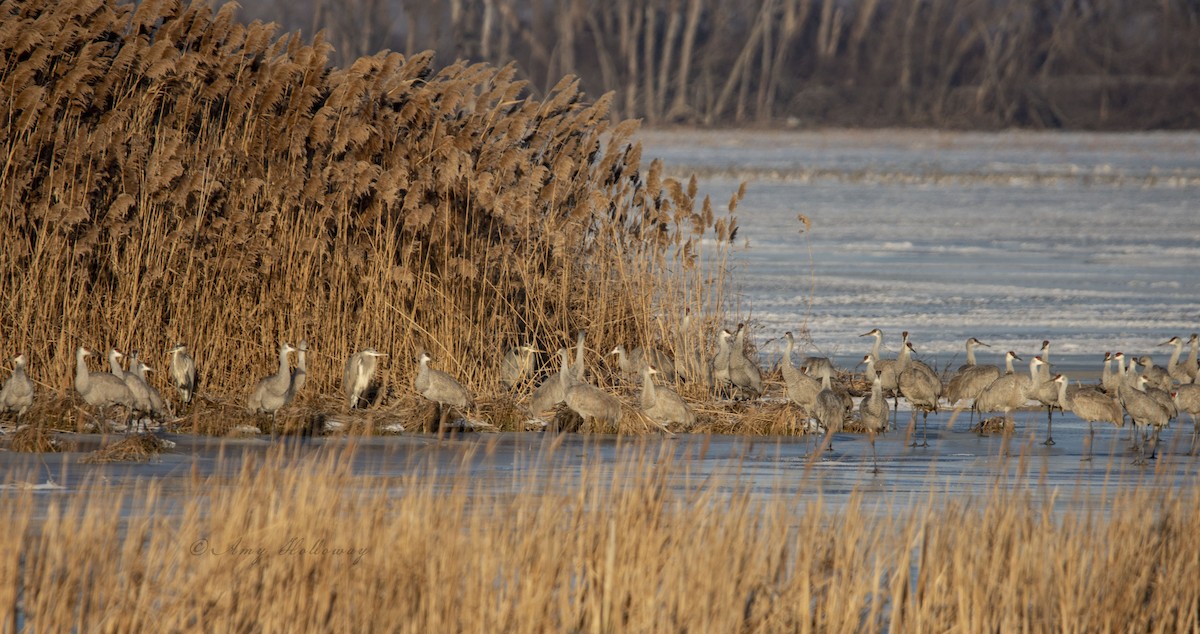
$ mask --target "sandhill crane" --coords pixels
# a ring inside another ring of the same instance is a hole
[[[1047,435],[1044,445],[1052,445],[1056,444],[1052,436],[1052,423],[1053,409],[1057,407],[1065,411],[1066,407],[1059,398],[1060,384],[1056,378],[1035,384],[1029,395],[1041,404],[1046,407],[1048,416]],[[1045,367],[1044,363],[1039,367]]]
[[[289,404],[294,393],[292,389],[292,375],[289,369],[289,354],[298,349],[283,341],[279,350],[279,358],[278,371],[274,374],[260,380],[253,389],[247,401],[248,410],[252,413],[266,413],[271,414],[273,421],[279,409]]]
[[[295,396],[306,383],[307,371],[306,355],[308,348],[307,340],[301,340],[296,348],[297,354],[297,367],[291,371],[291,382],[288,389],[287,402],[291,402]]]
[[[695,345],[697,335],[692,331],[690,309],[685,309],[677,344],[677,359],[676,370],[687,381],[701,384],[707,388],[711,388],[713,382],[712,367],[701,346]]]
[[[990,346],[974,337],[970,337],[965,343],[966,353],[966,360],[964,364],[960,365],[956,372],[960,373],[968,368],[977,366],[975,351],[976,346],[990,347]]]
[[[133,397],[123,380],[110,373],[90,373],[85,358],[93,353],[87,348],[81,345],[76,352],[76,372],[74,380],[74,387],[87,404],[99,408],[102,422],[105,408],[112,405],[120,405],[130,410],[133,406]]]
[[[695,418],[693,411],[674,390],[665,386],[655,386],[652,377],[659,372],[652,364],[647,364],[642,370],[642,383],[641,406],[646,415],[655,421],[663,425],[675,423],[682,425],[685,430],[694,424]]]
[[[1136,432],[1139,426],[1157,430],[1167,425],[1169,420],[1168,411],[1144,390],[1149,380],[1144,376],[1139,375],[1133,385],[1122,385],[1119,389],[1121,403],[1135,425],[1135,437],[1139,436]],[[1139,442],[1137,446],[1139,453],[1139,463],[1144,462],[1144,443]],[[1153,458],[1157,448],[1155,443],[1151,457]]]
[[[1050,372],[1051,365],[1050,358],[1050,340],[1043,340],[1040,352],[1038,357],[1042,360],[1038,367],[1038,380],[1034,382],[1035,387],[1052,379]]]
[[[563,401],[565,397],[563,375],[571,376],[570,364],[566,361],[568,352],[565,348],[561,348],[556,352],[556,356],[560,356],[563,360],[562,368],[548,377],[535,389],[530,399],[529,412],[536,416],[551,409]]]
[[[823,376],[827,371],[831,376],[836,372],[836,368],[830,359],[826,357],[807,356],[802,359],[801,366],[805,368],[805,372],[809,375],[815,377]]]
[[[887,402],[883,396],[880,375],[881,373],[872,369],[874,363],[869,363],[868,368],[872,377],[872,390],[861,400],[859,405],[860,419],[867,431],[871,446],[873,463],[873,472],[878,474],[878,468],[875,444],[875,435],[886,430],[889,415]],[[871,355],[867,355],[868,360]]]
[[[136,412],[148,416],[155,416],[156,412],[150,394],[149,387],[145,380],[130,372],[126,372],[122,367],[120,361],[125,355],[115,349],[110,349],[108,356],[111,374],[124,382],[132,396],[132,407]]]
[[[1161,346],[1174,346],[1173,350],[1166,369],[1167,373],[1173,381],[1183,384],[1191,382],[1191,377],[1184,366],[1179,363],[1180,358],[1184,342],[1179,337],[1175,336],[1159,345]]]
[[[1193,382],[1196,382],[1196,378],[1200,370],[1200,360],[1197,359],[1200,354],[1200,334],[1192,333],[1188,341],[1190,345],[1190,351],[1187,359],[1183,362],[1183,366],[1186,372]]]
[[[1148,355],[1144,355],[1135,360],[1143,367],[1142,375],[1148,379],[1150,386],[1156,387],[1165,391],[1169,391],[1173,385],[1172,378],[1164,368],[1154,364],[1152,358]]]
[[[433,358],[426,352],[422,352],[418,358],[419,370],[414,381],[414,386],[417,392],[426,399],[436,403],[438,407],[439,417],[438,429],[439,433],[444,429],[449,415],[450,410],[447,406],[457,407],[461,410],[473,408],[473,399],[467,390],[456,380],[447,373],[429,367],[429,361]]]
[[[723,391],[731,382],[729,369],[730,359],[732,353],[730,341],[732,335],[727,329],[723,329],[718,335],[718,348],[712,362],[714,386]]]
[[[388,356],[372,347],[368,347],[351,355],[346,363],[343,373],[343,389],[347,399],[347,405],[349,409],[356,409],[360,400],[369,388],[378,364],[378,358]]]
[[[1117,388],[1119,383],[1117,374],[1113,372],[1112,367],[1113,356],[1111,352],[1106,351],[1105,354],[1100,384],[1102,390],[1108,394],[1114,396],[1117,394]]]
[[[976,410],[974,401],[985,387],[1002,375],[1000,368],[994,365],[980,365],[975,363],[972,341],[980,345],[987,345],[972,338],[968,343],[968,364],[962,366],[948,384],[946,390],[946,399],[951,406],[955,406],[959,401],[968,400],[972,401],[971,410],[971,423],[973,427]],[[1011,373],[1013,356],[1006,355],[1007,372]]]
[[[933,371],[923,364],[910,363],[903,369],[898,378],[899,391],[909,403],[912,410],[912,416],[909,428],[910,432],[915,434],[915,426],[917,410],[921,410],[923,417],[922,442],[918,445],[914,437],[910,446],[918,446],[927,447],[927,417],[930,412],[937,412],[942,389],[940,378]],[[910,341],[906,345],[908,350],[912,351],[912,345]]]
[[[560,376],[563,385],[564,401],[568,407],[586,421],[590,418],[605,424],[615,426],[620,418],[620,401],[611,395],[587,383],[574,380],[568,373],[564,372]],[[564,365],[567,359],[563,356]]]
[[[586,367],[584,361],[585,344],[586,336],[586,331],[581,331],[577,333],[574,365],[569,371],[573,373],[575,380],[582,382],[586,380]]]
[[[832,435],[843,430],[846,412],[845,405],[841,397],[832,388],[829,372],[825,372],[822,376],[821,390],[817,394],[814,406],[812,410],[812,415],[825,430],[825,439],[822,447],[830,447]]]
[[[984,413],[1002,411],[1006,421],[1009,426],[1013,425],[1012,411],[1024,405],[1028,399],[1028,395],[1037,381],[1038,375],[1038,369],[1042,362],[1040,357],[1035,356],[1030,362],[1029,374],[1016,373],[1004,375],[994,381],[981,392],[975,403],[979,413]],[[1015,359],[1020,359],[1010,351],[1010,355]]]
[[[934,377],[939,377],[938,373],[934,371],[932,367],[920,360],[913,358],[910,354],[916,352],[914,347],[910,346],[910,339],[908,330],[902,333],[902,346],[909,348],[910,353],[904,369],[915,366],[922,368]],[[897,378],[900,376],[898,372]]]
[[[756,397],[762,393],[762,385],[761,372],[757,363],[745,355],[745,333],[746,329],[744,324],[739,323],[737,333],[729,357],[729,370],[730,382],[741,390],[750,393],[752,397]]]
[[[1092,444],[1094,437],[1094,422],[1108,422],[1118,427],[1123,426],[1124,416],[1120,403],[1113,397],[1096,388],[1082,388],[1070,394],[1068,377],[1059,373],[1054,380],[1057,385],[1059,403],[1063,409],[1072,411],[1076,416],[1088,423],[1089,433],[1087,453],[1082,460],[1090,460]]]
[[[1200,413],[1200,384],[1190,383],[1179,386],[1172,396],[1178,412],[1187,412],[1193,420],[1193,432],[1189,454],[1195,454],[1197,437],[1200,433],[1200,421],[1198,417]]]
[[[191,402],[196,382],[196,370],[194,360],[188,352],[185,344],[179,342],[167,352],[171,358],[169,365],[169,376],[180,394],[181,402],[181,407],[187,407]]]
[[[531,346],[522,344],[509,349],[502,359],[500,369],[500,380],[505,389],[510,391],[523,382],[532,372],[534,368],[535,354],[538,350]]]
[[[12,373],[0,390],[0,412],[15,412],[18,422],[33,404],[35,390],[34,384],[27,374],[26,369],[27,360],[24,354],[19,354],[11,358],[13,366]]]
[[[147,372],[154,372],[154,369],[148,366],[140,360],[138,350],[131,351],[129,365],[130,369],[129,373],[137,377],[146,388],[146,395],[149,401],[150,412],[154,417],[162,418],[170,414],[161,395],[161,394],[154,386],[150,384],[145,374]]]
[[[794,346],[794,338],[790,331],[785,333],[786,344],[783,358],[780,367],[785,385],[785,392],[789,400],[805,409],[806,413],[812,413],[815,407],[817,395],[822,389],[820,382],[794,367],[791,360],[791,356]]]

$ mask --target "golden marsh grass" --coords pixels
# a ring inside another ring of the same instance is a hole
[[[1191,490],[1157,486],[1111,493],[1085,511],[1055,509],[1056,493],[997,487],[979,499],[938,496],[894,507],[853,494],[844,502],[828,502],[818,492],[776,497],[753,493],[753,483],[729,475],[682,486],[674,477],[691,470],[688,460],[641,443],[626,444],[621,458],[607,465],[544,445],[540,461],[570,467],[562,479],[542,480],[532,468],[511,480],[472,477],[469,467],[487,443],[465,452],[461,464],[414,465],[389,478],[356,473],[353,444],[301,456],[283,448],[190,478],[169,491],[154,479],[123,486],[96,481],[66,495],[7,487],[0,496],[12,519],[0,536],[0,606],[8,632],[18,623],[36,631],[369,631],[385,627],[408,631],[818,631],[828,632],[935,631],[1194,631],[1200,618],[1200,502]]]
[[[664,178],[660,162],[643,163],[634,121],[612,122],[608,94],[589,99],[570,76],[536,100],[512,68],[460,62],[438,69],[430,52],[408,57],[386,51],[338,69],[329,65],[330,46],[318,35],[311,43],[262,23],[239,24],[232,3],[214,11],[207,3],[20,0],[4,3],[0,31],[0,140],[5,159],[0,174],[0,346],[30,355],[30,374],[59,399],[70,395],[75,347],[141,349],[165,395],[165,351],[178,340],[189,344],[200,371],[200,395],[220,401],[241,399],[272,369],[279,340],[311,342],[310,380],[299,401],[339,393],[342,365],[351,352],[369,345],[391,354],[380,374],[382,394],[409,392],[419,348],[479,395],[499,393],[498,359],[509,346],[528,342],[550,352],[586,330],[593,345],[674,345],[675,323],[686,306],[709,332],[723,319],[727,286],[725,255],[737,228],[735,194],[726,213],[697,198],[697,182]],[[598,348],[589,352],[589,366],[601,368]],[[655,323],[664,314],[670,330]]]

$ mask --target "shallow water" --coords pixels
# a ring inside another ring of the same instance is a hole
[[[782,332],[807,328],[811,339],[800,352],[831,355],[841,367],[850,367],[868,350],[870,341],[856,336],[878,326],[886,333],[885,347],[894,356],[901,330],[910,330],[919,356],[939,369],[962,363],[962,341],[974,335],[993,346],[979,350],[980,363],[993,363],[1009,348],[1028,359],[1049,338],[1056,370],[1095,381],[1106,349],[1152,355],[1165,366],[1167,350],[1156,343],[1200,329],[1200,275],[1200,134],[965,134],[910,132],[734,133],[652,132],[645,135],[646,155],[666,158],[673,174],[701,173],[702,190],[725,202],[743,179],[751,183],[738,211],[741,226],[735,258],[743,295],[764,364],[778,357]],[[1070,414],[1055,415],[1054,446],[1043,445],[1045,412],[1018,412],[1012,435],[976,436],[964,414],[948,431],[948,411],[929,417],[929,447],[908,447],[908,411],[902,403],[898,429],[878,438],[879,473],[872,473],[868,438],[851,434],[834,435],[831,450],[817,453],[815,438],[690,437],[631,439],[566,435],[549,460],[543,434],[476,435],[441,441],[421,435],[361,439],[354,466],[363,476],[387,478],[417,471],[434,478],[467,470],[476,481],[500,491],[532,486],[570,485],[586,460],[611,470],[629,442],[646,443],[677,455],[670,482],[681,491],[698,484],[747,489],[759,496],[802,500],[818,492],[836,504],[858,489],[869,503],[894,508],[949,497],[985,495],[995,487],[1026,488],[1036,497],[1053,496],[1056,509],[1095,508],[1128,488],[1193,486],[1200,458],[1188,455],[1191,421],[1178,421],[1164,432],[1158,459],[1136,466],[1124,430],[1097,426],[1093,460],[1084,461],[1087,425]],[[249,455],[260,459],[273,443],[292,442],[298,455],[347,442],[341,439],[227,440],[171,436],[177,447],[149,465],[80,465],[81,453],[99,446],[99,436],[76,437],[77,452],[34,456],[0,452],[0,470],[9,486],[34,486],[47,501],[74,494],[93,477],[121,488],[150,477],[164,484],[163,505],[193,476],[235,472]],[[799,233],[801,212],[813,221],[811,232]]]

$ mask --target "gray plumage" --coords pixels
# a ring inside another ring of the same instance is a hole
[[[927,419],[930,412],[937,412],[942,390],[942,385],[939,377],[925,364],[908,363],[898,377],[898,389],[910,404],[912,411],[910,430],[915,430],[916,416],[919,409],[923,415],[923,429],[921,446],[928,446],[926,431],[927,427]],[[905,348],[912,351],[912,344],[908,341]],[[915,436],[911,446],[917,446]]]
[[[468,391],[456,380],[447,373],[429,367],[429,361],[433,358],[426,352],[422,352],[419,358],[419,370],[414,382],[414,386],[417,392],[426,399],[437,403],[439,412],[439,430],[443,428],[449,415],[449,406],[457,407],[461,410],[473,408],[473,399]]]
[[[1119,398],[1125,410],[1129,415],[1136,428],[1140,426],[1148,429],[1153,428],[1155,435],[1155,447],[1152,451],[1152,458],[1156,450],[1157,440],[1157,431],[1168,424],[1170,418],[1168,410],[1159,403],[1144,390],[1149,381],[1145,376],[1139,375],[1134,381],[1134,385],[1124,384],[1119,389]],[[1144,443],[1139,442],[1139,457],[1144,459]]]
[[[150,408],[148,413],[158,418],[163,418],[170,413],[160,392],[150,383],[145,374],[154,370],[141,361],[136,350],[130,354],[130,370],[128,374],[131,374],[140,380],[146,391],[146,397]]]
[[[1194,383],[1197,376],[1200,372],[1200,334],[1192,333],[1188,341],[1190,345],[1190,349],[1188,357],[1182,364],[1185,371]]]
[[[530,399],[529,411],[536,416],[548,411],[564,401],[565,396],[563,378],[565,374],[568,378],[572,375],[570,365],[567,359],[567,350],[560,348],[555,354],[562,359],[561,369],[545,379],[534,391]]]
[[[785,384],[785,392],[789,400],[803,408],[808,413],[812,413],[816,404],[817,396],[822,388],[821,383],[803,372],[792,365],[791,357],[794,346],[794,337],[790,331],[784,334],[786,342],[783,359],[781,361],[780,368]]]
[[[674,362],[663,352],[655,348],[645,349],[639,346],[627,353],[623,345],[617,345],[609,354],[617,355],[618,365],[623,372],[630,375],[641,375],[643,369],[649,365],[653,365],[666,382],[675,382],[675,369]]]
[[[1100,384],[1103,391],[1112,396],[1117,395],[1118,383],[1118,378],[1117,374],[1113,372],[1112,367],[1113,356],[1111,352],[1106,352],[1105,355]]]
[[[173,383],[180,394],[181,404],[184,408],[191,403],[196,383],[196,370],[194,360],[188,352],[185,344],[179,342],[167,352],[171,358],[169,365],[169,375]]]
[[[152,416],[156,415],[149,391],[149,387],[143,379],[131,372],[126,372],[122,367],[120,361],[124,354],[115,349],[110,349],[108,356],[111,374],[124,382],[132,397],[132,408],[140,414]]]
[[[1169,391],[1173,384],[1171,377],[1165,368],[1155,365],[1149,355],[1144,355],[1137,360],[1143,367],[1142,375],[1148,379],[1149,385],[1165,391]]]
[[[1197,436],[1200,435],[1200,392],[1200,384],[1190,383],[1178,387],[1172,396],[1178,412],[1185,412],[1190,415],[1193,423],[1193,433],[1191,447],[1189,453],[1194,453],[1196,449]]]
[[[729,362],[731,354],[731,349],[730,340],[732,336],[725,328],[718,335],[718,348],[712,362],[712,369],[714,386],[722,390],[731,384],[729,368]]]
[[[966,362],[958,368],[956,372],[960,373],[968,368],[977,366],[975,351],[976,346],[990,347],[990,346],[974,337],[970,337],[965,343],[966,355]]]
[[[505,389],[510,391],[523,382],[533,372],[536,348],[526,345],[521,345],[509,349],[502,359],[500,369],[500,380]]]
[[[1164,346],[1173,346],[1174,348],[1167,364],[1166,371],[1173,381],[1183,384],[1191,382],[1191,377],[1184,366],[1179,363],[1184,342],[1179,337],[1175,336],[1159,345]]]
[[[285,342],[279,348],[279,363],[277,372],[259,381],[251,393],[247,402],[248,408],[252,413],[269,413],[274,417],[277,411],[289,403],[294,394],[292,387],[292,375],[289,369],[289,361],[288,354],[298,349]]]
[[[1055,379],[1058,385],[1058,399],[1061,406],[1066,410],[1070,410],[1078,417],[1088,423],[1089,429],[1088,453],[1084,456],[1084,460],[1090,459],[1092,443],[1094,436],[1094,422],[1108,422],[1118,427],[1122,426],[1124,422],[1124,415],[1118,400],[1098,389],[1092,388],[1084,388],[1069,393],[1069,378],[1059,373]]]
[[[669,425],[675,423],[681,425],[686,429],[694,425],[695,417],[691,409],[675,391],[668,387],[655,385],[652,376],[659,373],[651,363],[642,368],[642,383],[641,406],[646,415],[655,421],[663,425]]]
[[[1002,412],[1008,424],[1012,424],[1012,411],[1024,405],[1028,399],[1028,395],[1038,377],[1038,368],[1041,364],[1041,357],[1034,357],[1030,362],[1030,370],[1028,374],[1022,373],[1007,374],[995,380],[981,392],[975,403],[979,413]],[[1014,359],[1021,360],[1017,356],[1010,351]]]
[[[577,335],[574,365],[567,370],[574,375],[574,379],[581,382],[586,381],[586,367],[584,361],[586,331],[579,331]]]
[[[696,345],[697,333],[692,330],[691,323],[690,309],[685,309],[677,344],[677,359],[676,370],[686,381],[700,384],[710,389],[713,384],[713,375],[711,362],[706,356],[701,346]]]
[[[734,344],[730,350],[728,360],[729,381],[738,388],[754,397],[761,395],[762,391],[761,371],[756,363],[745,355],[744,348],[745,328],[744,324],[739,324],[738,333],[734,339]],[[725,332],[722,336],[727,336]]]
[[[308,346],[306,340],[301,340],[296,348],[297,354],[297,367],[291,371],[291,382],[289,386],[286,400],[289,404],[306,383],[307,373],[307,368],[306,357]]]
[[[973,424],[976,411],[974,401],[983,390],[1002,375],[1000,368],[994,365],[980,365],[975,363],[972,345],[968,345],[968,364],[962,366],[949,382],[945,391],[947,402],[952,406],[963,400],[972,400],[971,413],[971,421]],[[1008,372],[1012,371],[1012,356],[1005,355]]]
[[[378,358],[387,355],[377,351],[372,347],[368,347],[351,355],[346,363],[343,374],[343,389],[347,399],[347,405],[349,409],[357,408],[361,397],[369,388],[377,368]]]
[[[563,385],[564,401],[569,408],[581,417],[585,421],[590,418],[607,425],[616,425],[620,418],[620,402],[613,396],[587,383],[576,380],[568,373],[563,372],[560,376]]]
[[[809,375],[815,377],[823,376],[826,372],[832,375],[836,373],[836,369],[831,360],[826,357],[805,356],[801,362],[801,366],[805,368],[805,372]]]
[[[1035,386],[1053,379],[1050,373],[1051,364],[1050,361],[1050,340],[1043,340],[1039,355],[1036,356],[1042,361],[1038,367],[1038,381],[1035,381]]]
[[[867,365],[872,377],[872,390],[860,402],[859,406],[860,420],[867,431],[872,450],[873,472],[878,474],[878,466],[875,445],[875,435],[886,430],[889,416],[888,405],[883,395],[879,371],[873,370],[873,361]]]
[[[830,375],[827,370],[822,376],[821,389],[816,396],[812,414],[825,429],[827,434],[839,433],[843,430],[846,414],[846,407],[844,401],[831,385]]]
[[[73,386],[87,404],[103,409],[113,405],[118,405],[129,408],[133,407],[133,397],[123,380],[110,373],[89,373],[85,358],[93,353],[85,347],[81,346],[76,351],[76,372]]]
[[[23,354],[18,354],[11,359],[13,366],[12,373],[0,390],[0,412],[15,412],[18,420],[26,413],[33,403],[35,392],[35,385],[28,376],[26,370],[27,359]]]

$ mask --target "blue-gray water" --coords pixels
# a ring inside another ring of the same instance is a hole
[[[961,364],[964,339],[974,335],[993,346],[979,350],[980,362],[994,362],[1009,348],[1028,359],[1049,338],[1056,370],[1094,381],[1105,350],[1150,354],[1165,365],[1168,351],[1155,344],[1200,330],[1200,212],[1200,135],[1191,133],[1117,135],[1032,133],[962,134],[931,132],[676,132],[647,132],[645,156],[665,158],[670,173],[701,175],[701,188],[723,204],[743,179],[750,184],[740,207],[736,271],[756,343],[767,362],[780,353],[779,334],[807,328],[812,340],[801,352],[829,354],[842,366],[851,366],[869,349],[869,340],[856,336],[877,326],[886,333],[885,348],[894,356],[901,330],[909,330],[920,356],[938,368]],[[880,474],[872,473],[868,439],[850,433],[833,437],[833,450],[815,458],[812,438],[687,437],[642,439],[689,458],[673,482],[683,488],[716,476],[767,496],[823,493],[833,502],[857,488],[887,503],[928,500],[931,496],[984,494],[994,486],[1031,487],[1068,508],[1134,485],[1193,485],[1200,458],[1188,455],[1191,421],[1177,421],[1165,432],[1160,458],[1145,466],[1134,465],[1125,430],[1098,426],[1092,460],[1084,461],[1087,425],[1070,415],[1055,415],[1054,446],[1044,446],[1045,412],[1018,412],[1011,437],[975,435],[964,415],[947,430],[948,412],[930,417],[930,447],[909,448],[905,436],[909,413],[901,403],[899,429],[879,438]],[[476,479],[502,489],[522,483],[570,479],[584,459],[612,465],[621,439],[569,435],[554,462],[536,460],[546,440],[539,434],[483,434],[442,441],[418,435],[364,439],[355,466],[362,475],[387,477],[438,464],[441,472],[468,469]],[[122,484],[155,477],[169,490],[183,490],[183,479],[218,471],[222,441],[173,436],[177,448],[151,464],[90,466],[78,460],[99,438],[80,437],[80,452],[41,456],[0,454],[8,486],[37,486],[47,497],[70,496],[92,477]],[[242,454],[261,455],[277,439],[232,440],[224,449],[235,466]],[[344,440],[300,440],[301,454]],[[801,234],[797,213],[810,218],[812,229]]]

